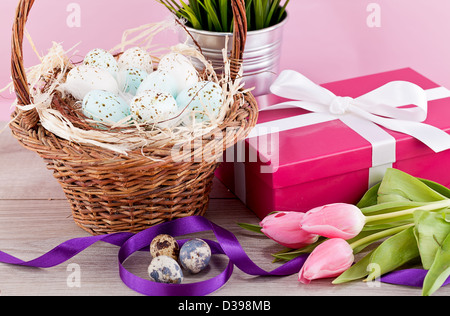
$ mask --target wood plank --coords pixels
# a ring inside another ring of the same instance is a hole
[[[140,295],[124,285],[118,276],[117,255],[117,247],[100,242],[57,267],[46,269],[36,269],[0,264],[0,290],[2,295]],[[70,212],[65,202],[61,200],[46,201],[42,200],[34,201],[2,200],[0,204],[0,249],[24,260],[30,260],[50,250],[56,245],[69,239],[88,235],[74,224],[68,215]],[[257,277],[248,275],[236,268],[227,285],[210,295],[215,296],[255,296],[305,296],[364,295],[373,296],[396,295],[420,295],[420,289],[382,284],[372,288],[360,281],[345,285],[335,286],[331,285],[330,280],[321,280],[305,285],[298,283],[296,275],[281,277]],[[237,221],[257,223],[256,217],[237,200],[223,200],[217,199],[212,201],[206,217],[218,225],[228,229],[234,233],[251,259],[263,269],[272,270],[279,265],[273,263],[270,254],[282,248],[264,237],[245,231],[236,225]],[[140,253],[127,260],[126,268],[137,275],[145,278],[150,258],[149,253]],[[215,256],[208,271],[195,276],[186,275],[186,282],[200,281],[218,274],[227,265],[227,259],[222,256]],[[72,263],[78,265],[81,271],[80,288],[67,286],[72,270],[67,270]],[[215,240],[211,232],[192,234],[188,237],[199,237]],[[449,288],[440,290],[436,295],[449,295]]]
[[[44,162],[37,154],[22,147],[17,140],[13,137],[9,128],[1,130],[0,139],[0,164],[2,171],[0,185],[0,199],[65,199],[64,193],[59,185],[52,175],[51,171],[47,170]],[[0,125],[0,131],[4,125],[4,123]]]
[[[21,147],[6,129],[0,136],[0,226],[0,249],[24,260],[36,258],[61,243],[69,239],[89,235],[73,223],[69,206],[59,185],[37,155]],[[0,264],[0,295],[124,295],[134,296],[139,294],[131,290],[121,282],[118,272],[117,257],[118,247],[103,243],[98,243],[68,261],[56,267],[48,269],[36,269]],[[421,291],[416,288],[379,284],[374,287],[359,281],[337,286],[331,285],[330,280],[318,280],[309,285],[299,284],[296,275],[281,277],[257,277],[248,275],[236,268],[230,281],[211,296],[238,296],[242,295],[259,296],[307,296],[364,295],[371,296],[406,295],[419,296]],[[227,229],[234,233],[251,259],[264,270],[272,270],[279,264],[273,264],[271,254],[283,248],[265,237],[241,229],[236,222],[257,224],[259,219],[216,179],[206,217],[218,225]],[[210,269],[195,276],[187,275],[186,282],[192,282],[206,279],[218,274],[227,265],[227,259],[222,256],[214,256]],[[135,255],[126,262],[127,269],[139,276],[145,277],[150,258],[148,253],[140,253]],[[72,272],[70,264],[74,264],[80,268],[81,274],[80,287],[70,287],[67,282]],[[212,232],[205,232],[188,236],[214,239]],[[450,296],[450,286],[439,290],[435,296]]]

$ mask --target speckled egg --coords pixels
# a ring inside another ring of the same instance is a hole
[[[179,250],[180,249],[178,243],[175,238],[169,235],[165,234],[160,234],[153,239],[150,245],[150,252],[153,258],[164,255],[173,258],[174,260],[178,260]]]
[[[157,124],[158,126],[163,128],[167,126],[166,121],[176,116],[178,111],[178,106],[173,96],[164,92],[152,90],[147,90],[142,93],[137,95],[131,102],[130,107],[132,116],[136,121],[140,123]]]
[[[136,68],[126,68],[128,69],[121,70],[118,75],[117,80],[119,87],[120,91],[134,96],[137,92],[139,87],[148,75],[146,71]]]
[[[110,92],[105,91],[101,90],[93,90],[88,93],[83,100],[82,105],[82,110],[84,114],[91,119],[99,122],[106,123],[116,123],[131,115],[129,106],[127,102],[120,97]]]
[[[189,87],[193,85],[199,81],[198,73],[188,58],[181,54],[177,53],[171,53],[162,57],[160,61],[158,66],[158,70],[167,73],[175,79],[176,83],[175,93],[174,97],[176,97],[180,92]]]
[[[118,61],[119,69],[136,68],[140,69],[148,73],[153,72],[153,63],[151,55],[144,49],[139,47],[134,47],[129,49],[128,49],[120,56]]]
[[[145,90],[152,90],[164,92],[169,94],[176,98],[177,94],[177,83],[173,76],[167,73],[159,71],[155,71],[147,76],[145,80],[142,83],[137,91],[136,95],[142,94]]]
[[[206,81],[202,81],[182,91],[178,96],[176,100],[179,107],[180,112],[183,111],[184,115],[184,124],[191,124],[194,119],[197,123],[209,121],[213,118],[217,118],[219,114],[221,106],[223,105],[223,94],[222,89],[217,83]]]
[[[65,83],[60,87],[64,90],[73,95],[76,99],[81,100],[92,90],[104,90],[116,94],[120,93],[116,79],[106,70],[99,68],[87,66],[78,66],[69,71]]]
[[[167,256],[158,256],[153,259],[148,267],[148,271],[150,279],[155,282],[161,283],[180,284],[183,280],[183,274],[181,269],[178,263],[173,259]]]
[[[198,273],[206,268],[209,264],[211,257],[211,250],[208,244],[204,241],[200,239],[196,238],[188,241],[182,246],[180,250],[179,259],[181,266],[190,272],[194,274]]]
[[[85,56],[83,64],[87,66],[95,67],[104,69],[108,71],[115,77],[117,76],[119,69],[118,63],[114,56],[110,53],[103,49],[96,48],[92,50]]]

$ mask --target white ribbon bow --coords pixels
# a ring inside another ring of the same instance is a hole
[[[343,97],[337,96],[330,91],[314,83],[300,73],[291,70],[287,70],[282,72],[270,88],[272,93],[285,98],[296,100],[283,103],[268,108],[268,110],[292,107],[299,107],[315,113],[326,113],[344,121],[347,125],[349,116],[363,118],[368,125],[371,121],[390,130],[407,134],[421,141],[434,151],[439,152],[450,149],[450,135],[434,126],[422,123],[427,117],[428,100],[426,91],[417,85],[407,81],[393,81],[357,98]],[[400,108],[411,104],[415,107]]]

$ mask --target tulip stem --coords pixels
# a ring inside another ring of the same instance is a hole
[[[366,224],[371,223],[378,221],[384,220],[395,219],[405,216],[412,215],[415,211],[419,210],[428,211],[434,211],[445,208],[450,207],[450,199],[435,202],[431,202],[425,206],[421,206],[401,211],[383,214],[368,216],[366,216]]]
[[[413,222],[409,224],[388,229],[382,231],[368,236],[360,239],[350,244],[350,247],[354,250],[359,247],[364,245],[367,246],[374,242],[386,237],[388,237],[396,234],[410,227],[414,226]]]

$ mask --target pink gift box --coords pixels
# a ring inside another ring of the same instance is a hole
[[[267,135],[264,140],[274,152],[266,156],[267,148],[260,148],[258,137],[247,138],[241,148],[234,147],[234,158],[232,152],[227,153],[221,166],[215,175],[250,208],[258,217],[262,218],[272,211],[305,211],[321,205],[340,202],[356,204],[372,184],[369,181],[369,174],[372,167],[372,144],[339,120],[333,120],[307,126],[281,131],[278,135],[272,134]],[[446,186],[450,186],[450,149],[436,153],[420,141],[408,135],[382,128],[396,139],[396,159],[391,166],[418,177],[434,181]],[[432,90],[440,86],[409,68],[326,84],[322,86],[339,96],[349,96],[355,98],[367,93],[391,81],[408,81],[416,84],[425,90]],[[428,102],[428,115],[425,123],[436,127],[448,133],[450,129],[450,98],[444,96]],[[257,126],[262,123],[307,114],[306,110],[296,108],[265,111],[261,111]],[[286,100],[273,95],[260,98],[260,109]],[[277,157],[276,166],[273,160],[268,162],[269,157]],[[261,171],[270,167],[274,168],[275,172]],[[271,147],[271,143],[276,141],[278,145]]]

